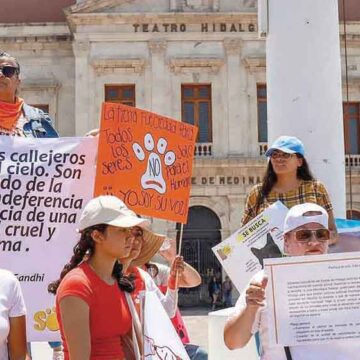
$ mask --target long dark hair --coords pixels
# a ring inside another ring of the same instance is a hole
[[[273,187],[277,181],[277,176],[273,168],[271,161],[269,161],[263,178],[258,198],[256,204],[255,209],[256,213],[257,213],[261,205],[271,191]],[[297,178],[301,180],[309,181],[314,180],[314,178],[311,172],[308,164],[305,158],[301,154],[296,154],[297,158],[302,159],[302,166],[297,168]]]
[[[108,225],[104,224],[100,224],[93,226],[87,228],[82,231],[80,239],[73,249],[73,255],[68,263],[64,266],[59,279],[53,282],[48,285],[48,293],[56,294],[58,288],[61,282],[65,275],[80,264],[84,260],[85,256],[89,257],[93,256],[95,244],[91,235],[94,230],[104,233]],[[114,265],[112,275],[116,280],[120,289],[127,292],[132,292],[135,288],[132,277],[128,277],[122,274],[122,266],[117,260]]]

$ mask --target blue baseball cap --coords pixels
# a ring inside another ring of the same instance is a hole
[[[304,156],[305,152],[303,143],[297,138],[292,136],[280,136],[280,137],[276,139],[269,149],[266,151],[265,156],[270,157],[274,150],[278,150],[287,153],[291,154],[295,154],[296,153],[301,155]]]

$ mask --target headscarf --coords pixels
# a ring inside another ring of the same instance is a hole
[[[23,98],[16,97],[16,99],[15,103],[9,103],[0,101],[0,128],[10,131],[14,129],[17,123],[17,122],[21,115],[24,102]]]

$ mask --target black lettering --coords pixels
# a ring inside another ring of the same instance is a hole
[[[237,30],[235,24],[231,24],[230,31],[231,32],[237,32]]]

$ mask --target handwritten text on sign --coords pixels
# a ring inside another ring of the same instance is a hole
[[[104,194],[112,194],[119,197],[134,211],[141,214],[186,223],[191,183],[192,163],[197,132],[197,128],[191,125],[168,118],[157,114],[120,104],[110,103],[104,103],[102,113],[95,195]]]

